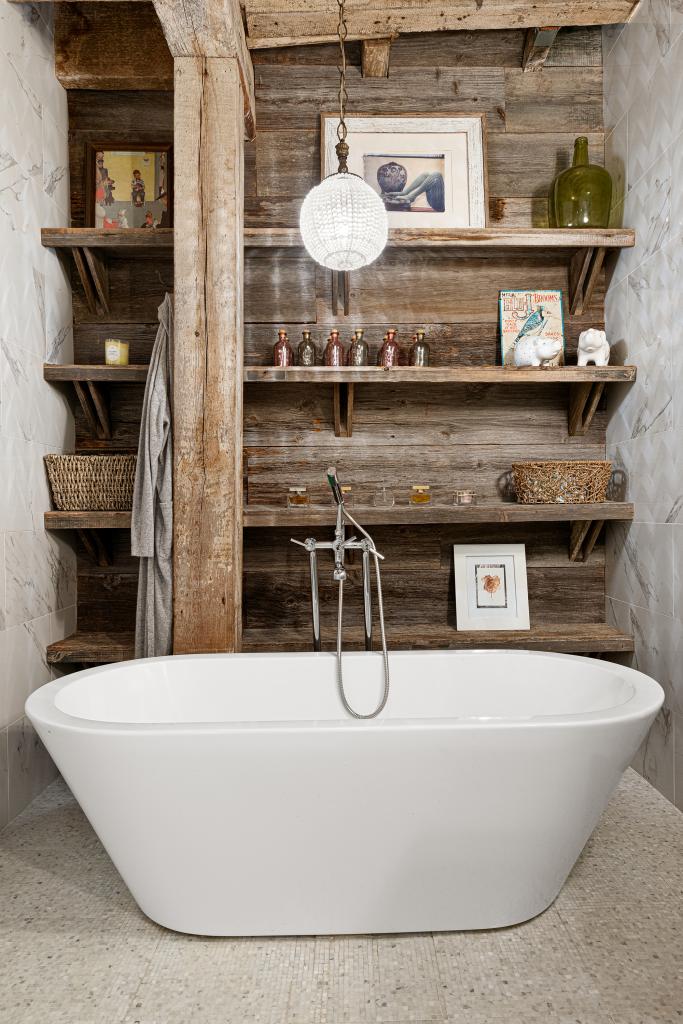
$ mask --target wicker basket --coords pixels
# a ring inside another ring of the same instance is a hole
[[[133,489],[136,465],[136,455],[53,455],[44,456],[55,508],[62,511],[89,511],[130,510],[132,506]]]
[[[612,468],[611,463],[603,461],[546,461],[513,463],[512,470],[517,499],[521,503],[589,503],[605,501]]]

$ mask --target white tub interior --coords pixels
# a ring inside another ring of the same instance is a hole
[[[79,719],[126,724],[348,721],[341,708],[336,687],[336,662],[333,655],[291,655],[221,655],[134,662],[86,672],[61,687],[55,701],[58,711]],[[585,659],[512,651],[479,652],[407,652],[390,655],[392,689],[388,705],[378,722],[411,719],[451,719],[516,721],[534,718],[584,715],[622,706],[633,697],[634,687],[620,667]],[[381,655],[354,653],[344,656],[345,685],[352,704],[361,712],[374,708],[383,683]]]

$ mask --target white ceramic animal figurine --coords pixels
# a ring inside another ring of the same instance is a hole
[[[540,335],[533,337],[524,337],[515,343],[514,352],[514,363],[516,367],[532,366],[536,367],[547,366],[561,352],[562,344],[559,340]]]
[[[585,366],[592,362],[597,366],[607,366],[609,362],[610,350],[610,345],[607,341],[605,331],[596,329],[589,329],[580,333],[578,345],[578,366]]]

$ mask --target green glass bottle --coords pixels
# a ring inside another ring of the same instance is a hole
[[[582,136],[575,140],[572,166],[560,174],[553,183],[551,197],[554,201],[555,222],[559,228],[608,228],[611,205],[612,189],[611,175],[602,167],[588,162],[588,137]]]

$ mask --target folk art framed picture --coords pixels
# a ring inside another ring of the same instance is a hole
[[[486,227],[488,214],[485,119],[483,115],[457,115],[449,116],[422,114],[378,116],[354,113],[346,115],[350,153],[348,162],[349,170],[361,176],[381,197],[387,210],[390,228],[433,228]],[[338,162],[335,151],[339,116],[336,112],[321,114],[321,174],[323,178],[337,170]]]
[[[172,148],[170,144],[150,144],[132,147],[124,142],[108,142],[86,145],[86,226],[98,228],[155,228],[172,226]]]
[[[488,545],[454,545],[456,614],[458,630],[526,630],[530,629],[526,567],[525,546],[512,544]]]
[[[545,365],[563,365],[565,349],[562,295],[561,290],[502,290],[499,295],[500,336],[501,340],[501,360],[503,365],[515,365],[515,350],[517,345],[526,339],[544,338],[560,342],[559,352]]]

